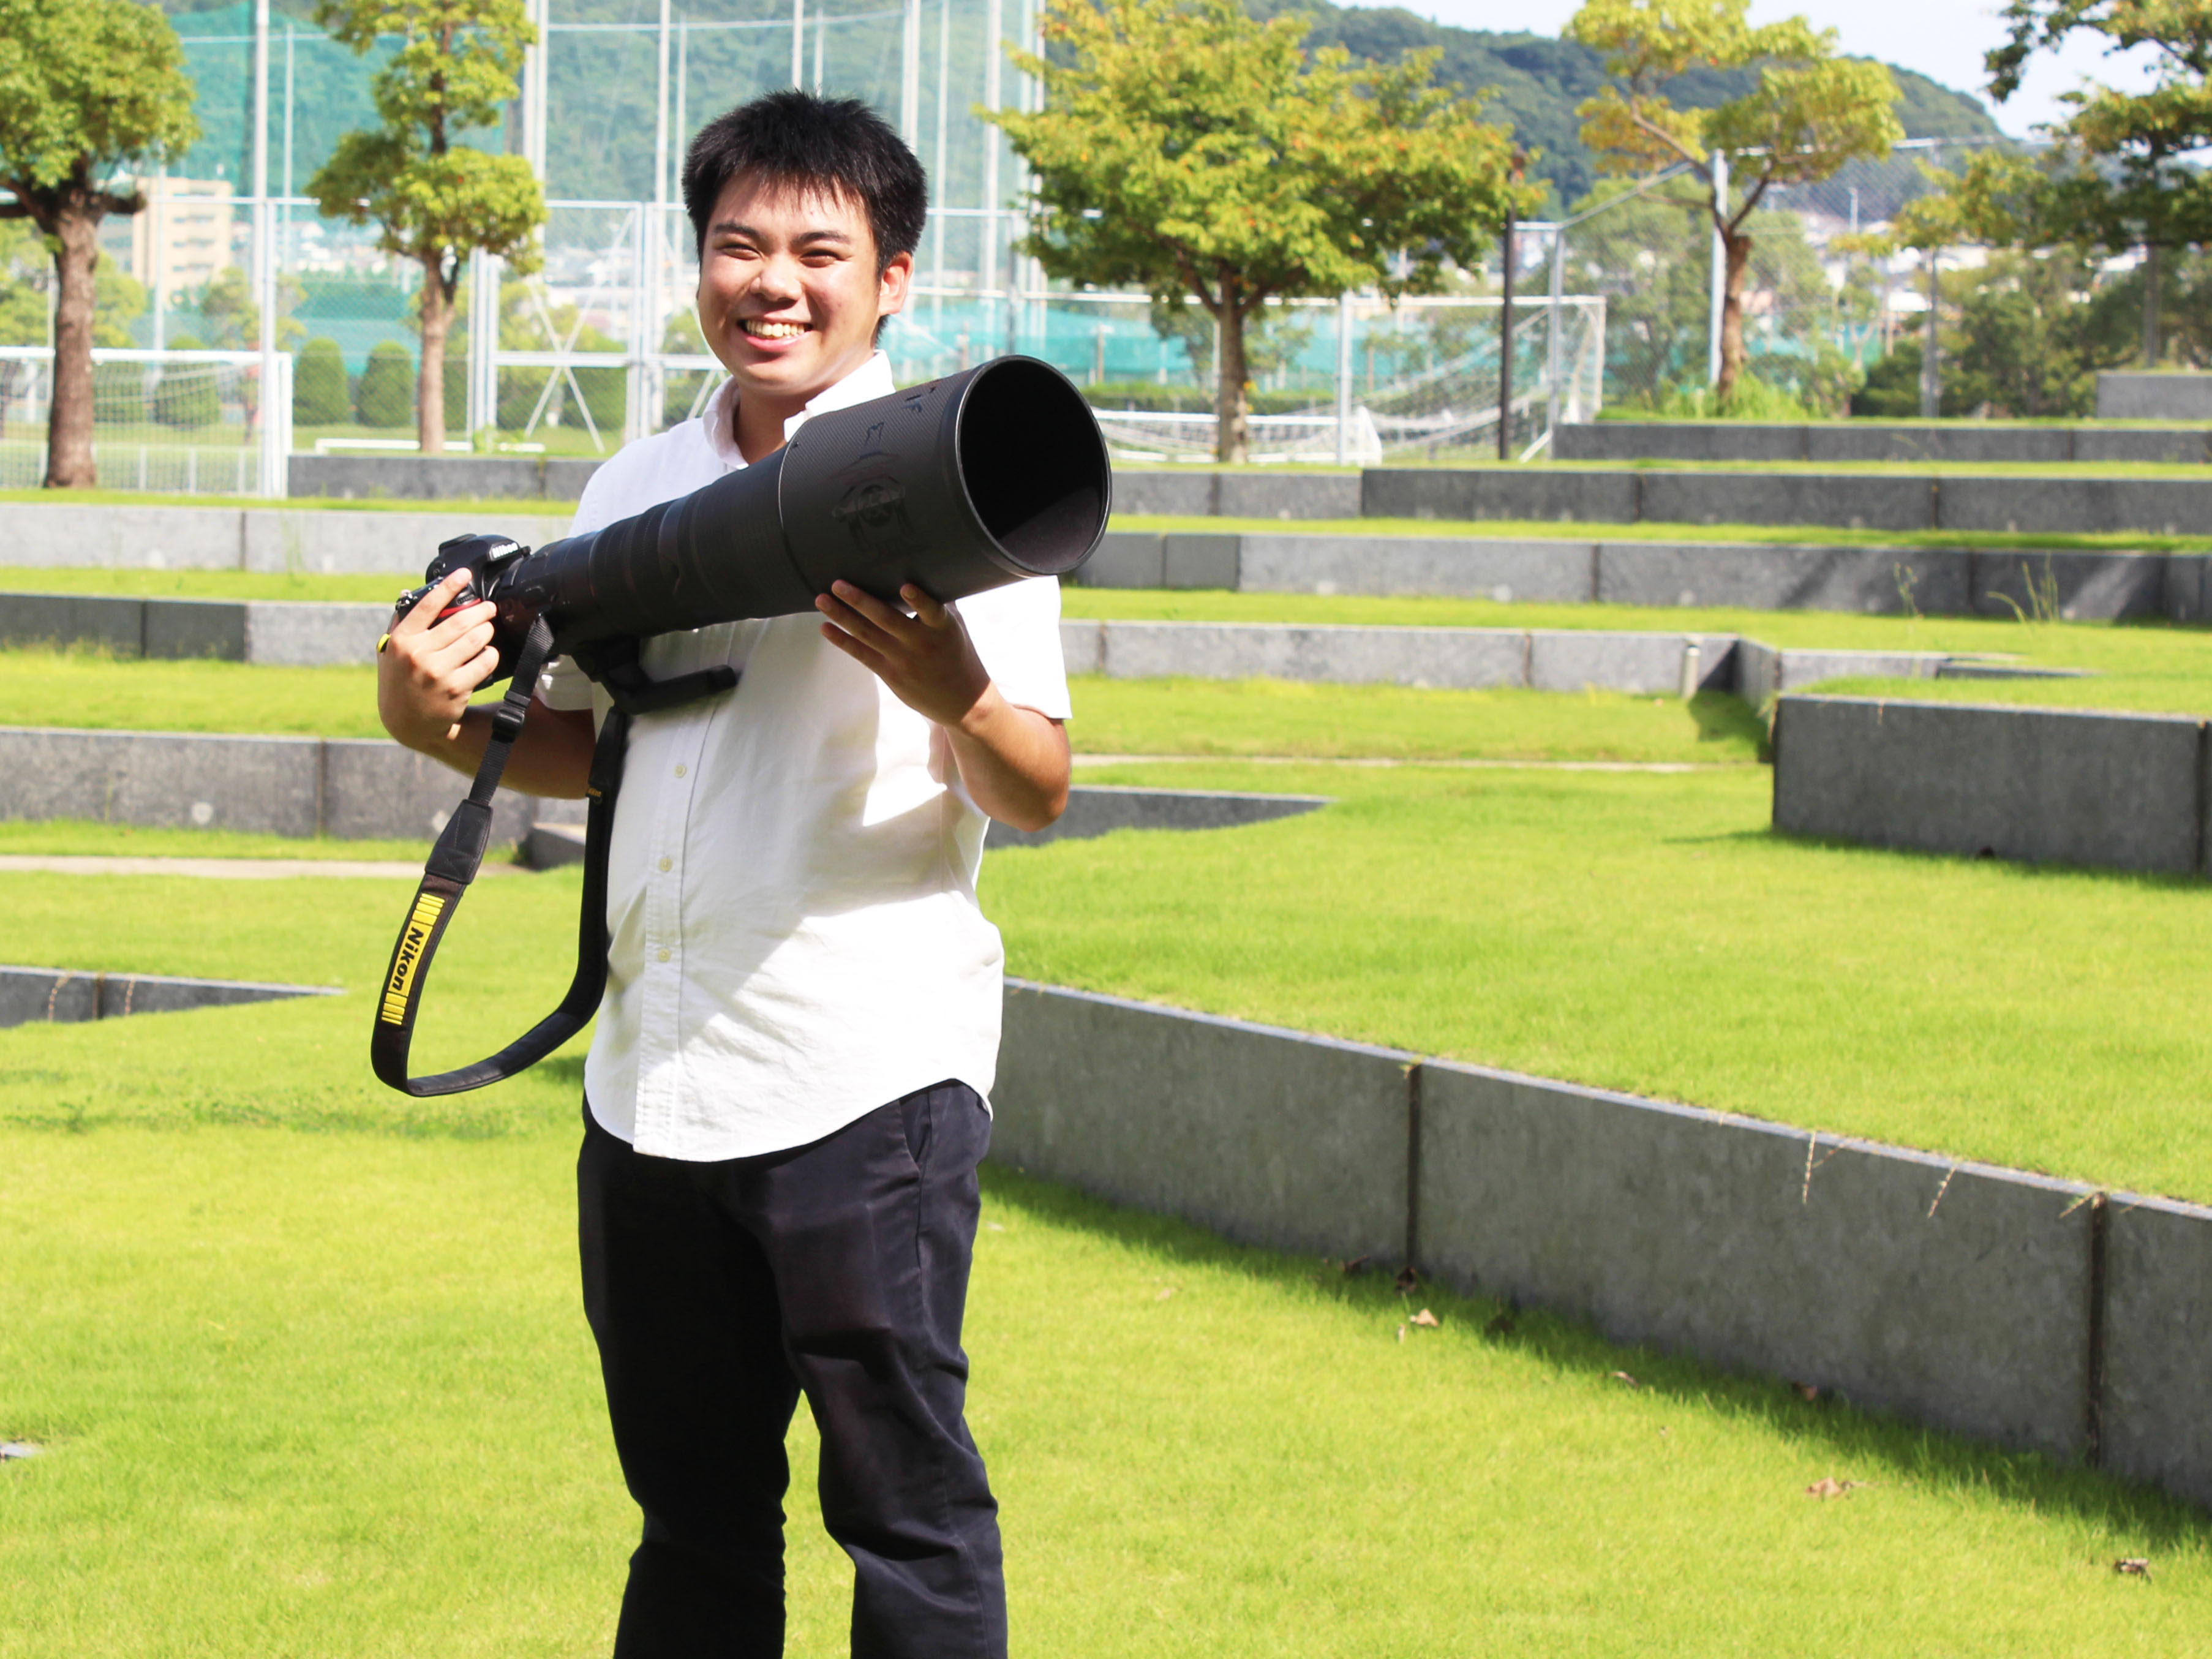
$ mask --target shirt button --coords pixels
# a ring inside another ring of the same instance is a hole
[[[674,775],[679,779],[686,775],[687,769],[684,763],[678,763],[674,768]]]
[[[662,949],[657,952],[659,962],[665,963],[671,961],[671,951],[665,949]]]
[[[672,867],[672,860],[667,857],[663,857],[658,862],[658,869],[664,872],[671,871]]]

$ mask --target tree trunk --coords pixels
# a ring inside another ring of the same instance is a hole
[[[1249,459],[1249,407],[1244,330],[1247,313],[1224,293],[1218,320],[1220,367],[1217,387],[1217,460],[1227,464],[1243,464]]]
[[[1715,404],[1723,406],[1731,399],[1744,369],[1746,356],[1743,338],[1743,292],[1753,239],[1748,234],[1723,232],[1725,255],[1723,300],[1722,313],[1720,375],[1716,385]]]
[[[2145,369],[2154,369],[2160,359],[2160,264],[2159,245],[2148,242],[2146,246],[2144,264],[2145,284],[2142,324],[2142,352]]]
[[[427,456],[442,454],[445,440],[444,376],[445,346],[451,325],[451,307],[442,281],[442,258],[424,258],[425,278],[420,301],[422,349],[418,390],[418,435],[420,453]]]
[[[49,459],[45,484],[52,489],[92,489],[98,483],[93,449],[94,382],[91,356],[94,320],[99,216],[65,200],[53,216],[57,283],[52,395],[49,413]]]

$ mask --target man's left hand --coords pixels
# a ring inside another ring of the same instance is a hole
[[[1071,762],[1066,736],[1059,723],[1035,709],[1010,703],[991,680],[957,613],[911,584],[900,590],[911,617],[842,580],[816,601],[824,638],[875,673],[904,704],[943,727],[970,796],[985,814],[1017,828],[1037,830],[1054,822],[1066,804]]]
[[[915,614],[908,616],[848,582],[837,580],[830,593],[817,598],[816,608],[827,619],[821,630],[825,638],[878,676],[904,704],[946,727],[957,727],[983,697],[990,679],[957,612],[910,583],[900,590],[901,598]]]

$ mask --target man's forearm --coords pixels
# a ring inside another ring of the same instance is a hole
[[[994,684],[957,724],[946,726],[952,750],[970,797],[988,816],[1018,830],[1033,830],[1048,827],[1066,810],[1071,772],[1069,748],[1064,728],[1037,711],[1009,703]]]
[[[590,711],[557,711],[533,697],[524,725],[502,775],[501,786],[525,793],[557,799],[577,799],[586,794],[595,733]],[[490,734],[490,705],[473,706],[463,714],[456,735],[439,735],[409,745],[465,775],[473,775],[483,757]]]

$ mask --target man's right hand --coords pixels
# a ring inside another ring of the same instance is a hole
[[[440,621],[439,615],[471,579],[465,568],[451,574],[394,624],[378,659],[378,710],[384,726],[400,744],[421,752],[441,756],[459,735],[461,720],[474,691],[495,672],[499,656],[493,646],[495,606],[482,601]]]

